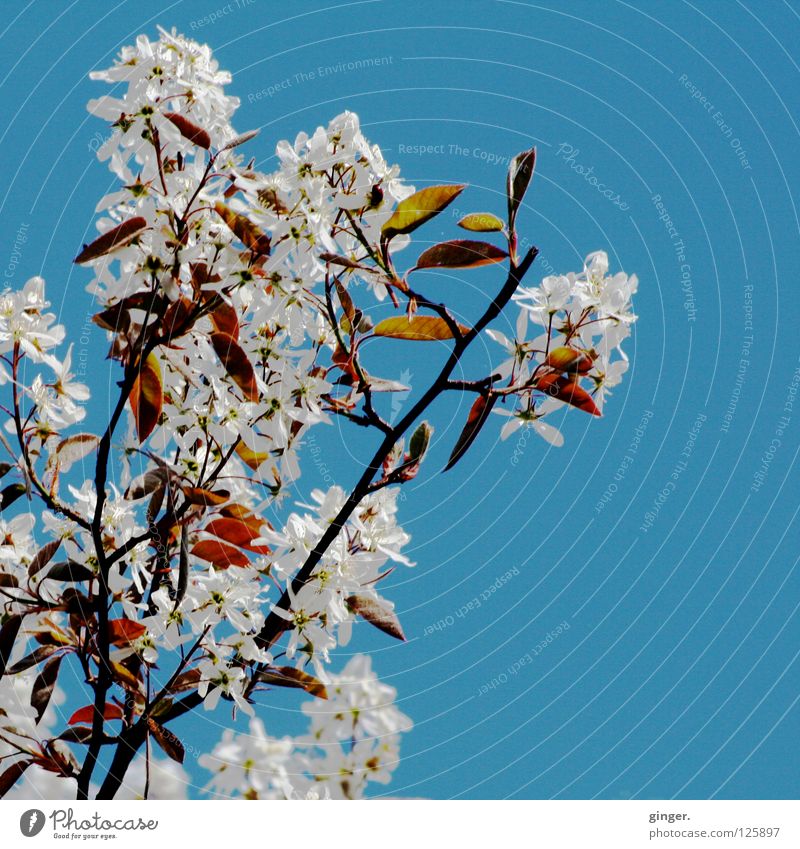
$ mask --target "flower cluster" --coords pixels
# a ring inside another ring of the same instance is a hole
[[[637,289],[638,277],[620,272],[610,276],[606,252],[599,251],[587,256],[582,272],[545,277],[539,286],[519,288],[513,298],[520,307],[513,341],[497,330],[487,330],[487,334],[506,349],[510,357],[497,371],[499,379],[508,379],[508,388],[502,389],[505,395],[516,395],[514,410],[499,409],[495,412],[510,418],[500,434],[504,440],[520,427],[531,427],[555,447],[563,444],[563,436],[545,417],[567,404],[599,416],[610,389],[619,384],[629,364],[621,345],[630,335],[635,316],[632,310],[632,298]],[[529,322],[545,330],[529,339]]]
[[[326,700],[314,700],[303,705],[303,711],[311,720],[307,734],[296,738],[275,738],[268,736],[260,719],[251,719],[248,733],[236,733],[229,729],[211,753],[200,758],[200,765],[214,773],[206,788],[216,796],[228,798],[237,796],[249,799],[352,799],[363,798],[368,782],[388,783],[399,759],[399,734],[411,729],[411,721],[394,706],[395,689],[377,680],[367,655],[355,655],[339,675],[330,675]]]

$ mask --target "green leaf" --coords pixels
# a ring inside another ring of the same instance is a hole
[[[425,421],[417,427],[412,436],[409,445],[409,460],[412,462],[420,462],[423,458],[428,448],[433,429],[429,423]]]
[[[535,147],[516,155],[510,164],[507,179],[507,191],[509,222],[509,228],[513,231],[516,215],[534,173],[536,154]]]
[[[427,187],[417,192],[399,203],[390,218],[383,226],[382,230],[383,238],[388,241],[396,235],[410,233],[442,211],[467,187],[464,183],[459,185],[440,185]]]
[[[502,231],[504,228],[504,223],[496,216],[491,213],[473,213],[466,216],[459,221],[457,225],[464,229],[477,232],[491,232]]]
[[[417,261],[416,269],[432,268],[472,268],[503,261],[508,255],[505,251],[489,243],[470,240],[454,240],[435,245],[422,253]]]

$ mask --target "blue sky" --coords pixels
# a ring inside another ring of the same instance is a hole
[[[433,410],[437,438],[425,473],[406,490],[403,513],[417,567],[389,579],[409,641],[401,646],[359,627],[349,650],[372,650],[377,671],[398,689],[401,707],[415,722],[390,792],[429,797],[602,798],[797,798],[800,782],[794,751],[800,727],[798,696],[797,454],[800,443],[796,209],[799,4],[714,2],[376,2],[277,4],[265,0],[20,3],[0,23],[3,169],[0,173],[0,274],[12,287],[41,272],[64,321],[78,335],[93,304],[84,290],[89,275],[69,262],[93,228],[93,208],[111,179],[94,155],[105,127],[85,112],[85,102],[103,91],[86,74],[110,63],[118,47],[161,23],[211,44],[242,102],[235,125],[262,131],[251,147],[259,168],[270,170],[276,141],[315,127],[346,108],[359,113],[365,132],[414,184],[468,182],[459,211],[502,210],[507,159],[535,142],[539,149],[537,173],[518,226],[541,251],[538,272],[577,270],[586,252],[606,248],[614,266],[640,276],[630,371],[599,421],[576,412],[564,419],[565,447],[556,450],[535,439],[498,443],[499,426],[487,427],[469,456],[447,475],[439,474],[466,414],[465,400],[450,399]],[[360,433],[333,428],[319,437],[330,476],[346,487],[371,449]],[[441,296],[474,316],[497,281],[485,270],[441,283]],[[87,343],[95,415],[102,416],[109,382],[103,334],[91,329]],[[384,375],[422,388],[428,372],[422,350],[403,350]],[[297,699],[283,695],[259,711],[275,735],[298,729]],[[424,241],[456,237],[455,217],[444,214],[420,233]],[[185,721],[181,733],[217,737],[220,713]],[[308,464],[299,494],[326,483],[319,467]],[[480,373],[489,346],[465,364],[466,374]]]

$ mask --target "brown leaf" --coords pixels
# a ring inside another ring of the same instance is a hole
[[[251,449],[243,442],[239,442],[236,447],[235,451],[246,465],[254,471],[258,470],[265,460],[270,457],[270,452],[257,452]]]
[[[324,684],[316,678],[293,667],[286,666],[282,667],[270,667],[260,672],[257,677],[259,681],[276,686],[302,689],[312,695],[322,699],[328,699],[327,691]]]
[[[32,689],[30,703],[36,714],[36,724],[40,722],[46,710],[55,687],[60,665],[62,660],[62,654],[50,659],[44,666],[35,679]]]
[[[352,595],[346,599],[348,607],[379,630],[399,640],[405,641],[406,639],[399,620],[393,610],[387,603],[373,597],[361,595]]]
[[[199,506],[214,506],[223,504],[230,499],[230,493],[226,490],[219,490],[211,491],[203,488],[186,486],[182,489],[185,498],[190,503]]]
[[[208,132],[182,115],[174,112],[163,113],[163,117],[171,122],[179,131],[183,136],[196,145],[206,150],[210,148],[211,144],[211,140]]]
[[[268,546],[260,545],[253,545],[253,540],[261,536],[261,520],[252,515],[252,519],[229,518],[223,517],[213,519],[205,526],[203,530],[230,543],[253,552],[261,554],[268,554],[272,551]]]
[[[7,664],[13,649],[15,641],[22,623],[23,616],[19,614],[11,614],[0,628],[0,679],[5,673]]]
[[[36,574],[48,564],[61,544],[61,539],[57,539],[46,543],[37,553],[32,560],[28,567],[28,576],[32,577]]]
[[[216,353],[229,375],[240,388],[247,400],[256,402],[259,398],[259,392],[253,367],[249,358],[233,337],[224,332],[216,331],[210,334],[211,343]]]
[[[176,677],[169,691],[175,693],[191,689],[195,689],[199,684],[202,678],[202,674],[199,669],[193,668],[182,673]]]
[[[98,446],[100,438],[94,434],[82,433],[64,439],[59,442],[53,455],[60,470],[66,472],[77,461],[84,458]]]
[[[599,417],[603,415],[595,404],[590,394],[580,386],[578,382],[565,377],[554,374],[547,374],[537,379],[536,388],[555,398],[593,415]]]
[[[463,190],[467,185],[441,185],[427,187],[415,193],[398,204],[389,220],[382,227],[383,239],[388,240],[399,234],[406,234],[411,232],[445,209]]]
[[[138,439],[141,444],[150,434],[157,424],[162,411],[163,399],[163,393],[160,366],[154,353],[150,353],[140,368],[130,393],[129,400],[134,415]]]
[[[472,268],[503,261],[508,255],[505,251],[489,243],[470,240],[454,240],[435,245],[423,252],[417,261],[416,269],[432,268]]]
[[[183,763],[185,755],[185,749],[178,737],[151,717],[148,717],[147,722],[148,729],[160,747],[170,758],[179,763]]]
[[[94,706],[90,704],[83,707],[74,712],[67,724],[71,726],[81,723],[92,723],[94,715]],[[123,718],[123,711],[118,705],[106,702],[103,714],[105,720],[116,720]]]
[[[534,173],[536,154],[535,147],[517,154],[510,164],[507,179],[507,190],[509,221],[509,227],[513,232],[516,215]]]
[[[373,333],[377,336],[415,341],[430,341],[445,340],[454,338],[449,326],[442,318],[420,315],[416,315],[409,319],[407,316],[400,316],[384,319],[374,328]],[[469,329],[459,324],[462,333],[467,333]]]
[[[3,772],[0,776],[0,798],[4,797],[14,785],[22,776],[27,768],[32,765],[33,760],[21,760],[14,763]]]
[[[35,649],[29,654],[11,666],[7,668],[8,674],[12,675],[23,671],[41,662],[52,655],[60,646],[52,645],[43,645]]]
[[[239,339],[239,325],[238,316],[235,308],[224,300],[220,300],[219,304],[210,312],[210,318],[215,329],[217,331],[227,334],[235,340]]]
[[[128,245],[147,228],[147,220],[140,216],[135,216],[123,222],[117,226],[106,232],[89,244],[85,245],[73,262],[81,264],[89,262]]]
[[[25,485],[20,483],[14,483],[4,488],[0,493],[0,511],[4,510],[12,504],[23,495],[27,492]]]
[[[91,580],[97,576],[90,569],[83,565],[71,560],[56,563],[51,568],[45,577],[45,579],[55,580],[65,582],[81,582]]]
[[[147,628],[143,624],[135,620],[126,618],[119,618],[108,621],[108,637],[111,644],[116,646],[120,646],[125,644],[134,642],[147,632]]]
[[[212,564],[219,568],[226,569],[230,566],[247,566],[250,562],[248,557],[239,549],[218,540],[208,539],[197,542],[191,550],[191,554]]]
[[[254,224],[245,217],[237,213],[221,201],[216,201],[214,208],[229,228],[242,243],[256,255],[263,255],[268,256],[270,252],[270,238]]]
[[[488,419],[490,413],[497,399],[496,395],[480,396],[476,399],[470,410],[467,421],[454,447],[444,471],[446,471],[456,464],[467,451]]]

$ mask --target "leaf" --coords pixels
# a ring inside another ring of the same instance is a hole
[[[239,549],[217,540],[209,539],[197,542],[191,550],[191,554],[213,564],[219,568],[226,569],[230,566],[247,566],[250,562],[248,557]]]
[[[257,680],[275,686],[303,689],[310,694],[321,699],[328,699],[326,686],[316,678],[294,667],[285,666],[283,667],[270,667],[258,673]]]
[[[127,689],[135,692],[140,693],[142,688],[141,683],[136,675],[129,670],[126,666],[113,660],[109,662],[113,675],[122,686]]]
[[[546,358],[545,364],[559,372],[564,372],[571,368],[582,355],[580,351],[567,346],[560,346],[553,349]]]
[[[239,324],[237,312],[232,305],[221,299],[219,303],[210,313],[210,318],[215,329],[217,331],[227,334],[235,340],[239,338]]]
[[[513,230],[517,212],[532,178],[535,169],[536,151],[535,147],[516,155],[510,164],[507,179],[507,191],[509,222],[509,229]]]
[[[86,263],[101,257],[126,246],[147,229],[147,220],[140,216],[135,216],[123,222],[100,236],[89,244],[85,246],[72,262],[80,264]]]
[[[218,152],[221,152],[229,150],[239,146],[254,138],[259,134],[260,130],[256,129],[254,130],[246,131],[235,138],[220,148]]]
[[[160,367],[157,358],[154,353],[150,353],[140,368],[130,392],[129,401],[134,415],[138,439],[140,443],[144,442],[156,426],[161,415],[163,402],[163,393]]]
[[[181,764],[183,763],[185,755],[185,751],[184,747],[177,736],[156,721],[153,717],[148,717],[147,722],[148,729],[162,750],[173,760]]]
[[[28,567],[28,576],[32,577],[36,574],[48,564],[61,544],[61,538],[46,543],[36,554]]]
[[[251,521],[244,520],[237,518],[215,518],[204,527],[205,531],[230,543],[253,552],[261,554],[268,554],[272,551],[268,546],[258,545],[253,545],[253,540],[261,536],[261,520],[254,516]]]
[[[341,282],[337,278],[335,281],[335,286],[339,300],[346,316],[351,325],[353,324],[356,311],[352,300],[349,294]]]
[[[470,240],[454,240],[435,245],[423,252],[417,261],[416,269],[435,268],[473,268],[503,261],[508,255],[504,250],[489,243]]]
[[[211,145],[211,140],[208,132],[179,113],[171,112],[163,113],[163,117],[172,123],[184,137],[199,147],[208,150]]]
[[[237,213],[220,201],[216,201],[214,208],[229,228],[242,243],[255,254],[268,256],[270,252],[270,238],[254,224],[245,217]]]
[[[351,610],[359,615],[365,620],[381,631],[399,640],[405,641],[406,639],[398,618],[391,607],[386,603],[373,597],[360,595],[352,595],[346,599],[346,603]]]
[[[161,466],[155,469],[152,469],[134,479],[130,484],[124,494],[124,498],[128,500],[138,500],[147,496],[157,491],[170,481],[172,476],[170,472],[166,467]]]
[[[30,703],[36,714],[36,724],[40,722],[46,710],[55,687],[60,665],[63,657],[59,655],[50,659],[36,677],[32,689]]]
[[[235,451],[246,465],[253,471],[257,471],[266,459],[270,457],[269,451],[263,452],[257,452],[249,448],[245,443],[240,441],[236,446]]]
[[[477,232],[490,232],[503,231],[504,227],[504,223],[496,216],[491,213],[473,213],[466,216],[459,221],[457,225],[464,229]]]
[[[116,646],[120,646],[125,644],[134,642],[146,633],[147,629],[145,625],[135,620],[126,618],[119,618],[108,621],[108,637],[111,644]]]
[[[428,316],[416,315],[410,318],[406,316],[398,316],[382,320],[373,330],[374,336],[402,339],[413,341],[430,341],[445,340],[454,338],[449,326],[442,318]],[[459,324],[459,328],[465,335],[470,329]]]
[[[398,204],[389,220],[382,227],[383,238],[387,241],[397,235],[410,233],[446,208],[466,187],[465,183],[458,185],[440,185],[427,187],[415,193]]]
[[[188,533],[185,524],[181,529],[179,556],[179,571],[173,609],[173,614],[178,609],[185,596],[188,585],[190,566],[189,561],[188,538]]]
[[[373,375],[368,375],[366,381],[369,387],[372,392],[410,392],[410,387],[397,381],[377,377]]]
[[[210,339],[215,352],[229,375],[239,387],[248,401],[259,401],[259,392],[253,367],[249,358],[233,337],[224,332],[216,331],[210,334]]]
[[[175,693],[191,689],[195,689],[199,684],[202,678],[202,674],[199,669],[193,668],[182,673],[176,677],[169,691]]]
[[[0,511],[4,510],[12,504],[26,492],[26,488],[24,484],[18,483],[14,483],[4,488],[0,493]]]
[[[211,491],[198,487],[191,487],[187,486],[182,489],[184,496],[189,503],[199,506],[215,506],[223,504],[230,499],[230,493],[226,490],[219,490]]]
[[[465,425],[456,443],[446,466],[443,471],[447,471],[457,463],[469,448],[486,422],[497,399],[497,395],[481,395],[476,399],[471,408]]]
[[[422,460],[427,450],[433,432],[433,428],[427,421],[423,421],[415,430],[409,442],[409,461],[418,463]]]
[[[4,477],[13,467],[13,465],[5,462],[1,462],[0,465],[0,478]]]
[[[565,377],[554,374],[547,374],[537,379],[536,388],[544,393],[584,411],[598,417],[603,415],[595,404],[590,394],[580,386],[578,382]]]
[[[24,773],[28,767],[32,765],[33,760],[21,760],[14,763],[3,772],[0,776],[0,798],[4,797]]]
[[[56,563],[52,566],[45,578],[65,582],[81,582],[91,580],[97,576],[90,569],[83,565],[71,560]]]
[[[94,434],[84,433],[69,437],[60,441],[55,449],[54,457],[60,471],[65,472],[76,462],[88,456],[99,444],[100,438]]]
[[[92,724],[94,715],[94,706],[90,704],[75,711],[68,721],[68,725],[72,726],[81,723],[85,723]],[[123,718],[123,711],[118,705],[106,702],[103,714],[105,720],[116,720]]]
[[[16,674],[25,670],[39,663],[54,653],[60,647],[56,645],[43,645],[35,649],[29,654],[7,669],[8,674]]]
[[[0,628],[0,679],[5,673],[7,664],[13,650],[14,644],[22,623],[23,616],[19,614],[12,614],[6,620]]]

